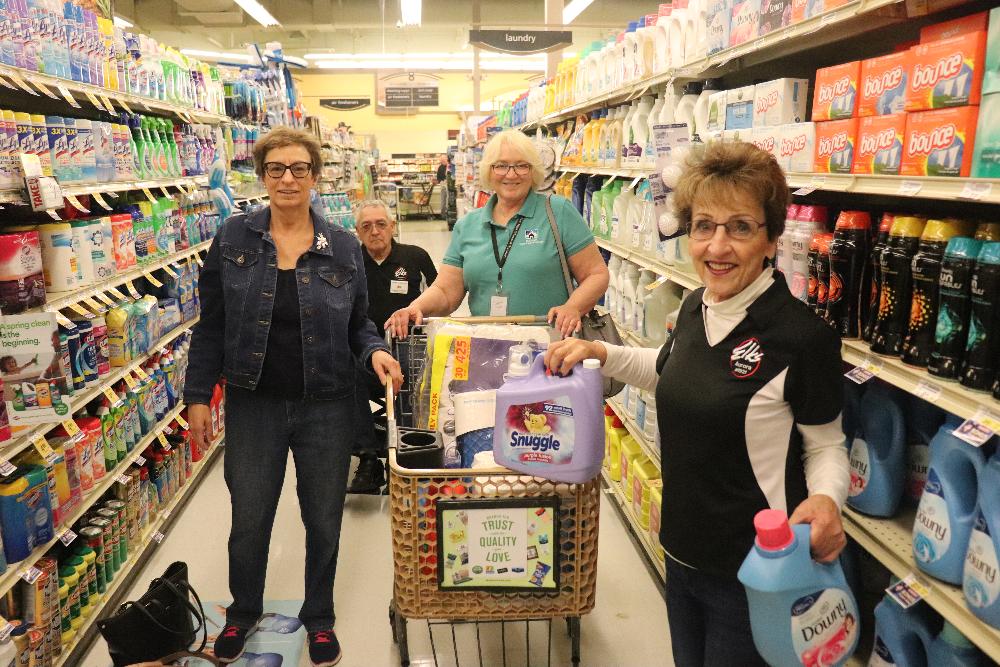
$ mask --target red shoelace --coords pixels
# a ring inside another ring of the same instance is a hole
[[[333,633],[332,631],[316,631],[313,637],[313,641],[317,643],[332,643],[333,639],[332,637]]]
[[[239,636],[241,629],[237,626],[233,625],[229,625],[224,628],[221,636],[229,638]]]

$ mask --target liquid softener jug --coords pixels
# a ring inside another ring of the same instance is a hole
[[[757,536],[755,544],[741,566],[737,576],[747,591],[752,631],[756,648],[767,663],[779,667],[798,665],[822,665],[832,667],[843,665],[854,652],[860,634],[858,608],[839,563],[821,564],[813,560],[810,553],[810,530],[807,524],[789,526],[786,514],[779,510],[762,510],[754,519]]]
[[[963,589],[967,604],[976,616],[993,627],[1000,628],[1000,567],[997,560],[1000,555],[1000,453],[995,453],[980,474],[978,508],[965,560],[963,580]]]
[[[920,602],[904,610],[897,602],[887,595],[875,608],[875,639],[869,667],[925,667],[927,663],[926,655],[935,637],[937,624],[935,615],[925,602]]]
[[[939,303],[934,342],[927,370],[930,374],[947,379],[956,379],[959,375],[964,354],[971,309],[971,280],[976,260],[982,245],[982,241],[966,237],[953,237],[948,243],[941,266],[939,281]]]
[[[925,572],[937,578],[956,585],[962,583],[963,567],[975,514],[977,487],[977,480],[985,462],[984,451],[956,437],[954,431],[963,421],[958,417],[950,416],[931,442],[931,462],[923,494],[919,503],[913,530],[913,553],[917,566]]]
[[[860,334],[860,303],[863,290],[862,281],[865,265],[869,250],[868,236],[871,225],[870,213],[859,211],[843,211],[838,218],[835,228],[833,240],[829,246],[830,258],[830,272],[827,311],[827,318],[844,338],[858,338]]]
[[[895,513],[903,493],[906,475],[905,462],[906,454],[905,393],[878,381],[865,394],[860,407],[860,434],[852,441],[850,455],[851,482],[847,504],[860,511],[873,516],[888,517]]]
[[[927,663],[929,667],[986,667],[988,660],[961,632],[950,623],[946,621],[941,632],[931,645],[927,657]]]
[[[910,395],[908,399],[909,403],[907,411],[907,480],[905,486],[905,497],[911,505],[916,506],[919,502],[922,495],[930,463],[930,443],[946,418],[946,413],[930,403],[916,396]]]
[[[912,286],[911,266],[912,258],[916,254],[925,224],[923,219],[910,216],[895,216],[887,246],[880,256],[880,270],[881,274],[879,304],[871,342],[872,351],[882,354],[899,355],[907,329]]]
[[[532,359],[533,353],[528,346],[511,347],[507,380],[497,391],[493,448],[496,462],[518,472],[568,483],[584,483],[594,478],[600,471],[604,446],[602,403],[602,379],[598,360],[586,360],[575,367],[568,377],[547,376],[542,354]]]

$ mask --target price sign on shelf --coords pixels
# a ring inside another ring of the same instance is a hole
[[[917,385],[914,393],[918,396],[930,402],[933,402],[941,398],[942,390],[940,386],[932,382],[925,380],[921,380]]]
[[[104,304],[109,307],[114,307],[116,303],[112,299],[102,292],[98,292],[95,294],[95,298],[100,301]]]
[[[93,106],[100,111],[106,111],[97,98],[92,92],[88,91],[84,91],[84,95]]]
[[[34,81],[33,83],[36,88],[48,97],[52,99],[58,99],[58,95],[53,92],[44,84],[38,81]]]
[[[160,186],[159,189],[163,194],[166,198],[173,199],[173,197],[169,192],[165,186]]]
[[[2,617],[0,617],[0,641],[6,641],[10,636],[12,632],[16,627],[8,621]]]
[[[976,447],[980,447],[990,440],[993,435],[1000,430],[1000,419],[986,407],[981,407],[971,418],[967,419],[957,428],[953,432],[956,437]]]
[[[89,319],[94,317],[94,314],[89,311],[81,305],[77,303],[71,303],[66,306],[71,310],[72,310],[78,314]]]
[[[117,112],[111,101],[109,97],[103,94],[100,98],[104,106],[108,111],[108,112],[112,114],[116,114]]]
[[[138,383],[135,378],[130,375],[131,374],[127,374],[123,376],[124,380],[129,387],[134,390],[137,387]]]
[[[119,399],[112,389],[110,387],[106,387],[103,391],[104,396],[110,401],[113,406],[119,403]]]
[[[137,366],[134,370],[135,374],[142,380],[148,379],[148,375],[145,371],[141,366]]]
[[[161,514],[163,519],[165,520],[170,517],[172,513],[171,509],[166,509]]]
[[[68,330],[73,331],[76,329],[76,325],[68,318],[60,312],[56,312],[56,319],[59,324],[65,328],[70,329]]]
[[[137,457],[136,461],[135,461],[137,465],[141,467],[141,466],[145,465],[146,461],[145,457],[144,457],[140,455],[140,456]]]
[[[56,457],[55,453],[43,435],[39,434],[32,439],[32,443],[37,451],[44,459],[49,460]]]
[[[100,313],[104,313],[107,309],[104,305],[98,302],[95,298],[91,297],[83,298],[83,302],[90,308],[94,311]]]
[[[70,419],[71,420],[66,420],[61,423],[62,427],[66,432],[68,436],[72,438],[76,436],[81,432],[79,427],[74,420]]]
[[[157,438],[164,450],[169,452],[171,450],[171,446],[169,442],[168,442],[164,433],[160,432],[157,436]]]
[[[30,566],[21,572],[21,578],[29,584],[34,584],[42,574],[41,570],[34,566]]]
[[[157,200],[148,187],[142,187],[142,191],[151,203],[156,203]]]
[[[981,182],[967,182],[958,196],[963,199],[967,199],[975,201],[980,201],[990,195],[992,191],[992,184]]]
[[[128,475],[124,474],[120,474],[116,479],[116,481],[120,483],[125,485],[129,484],[131,480],[130,479]]]
[[[175,418],[175,421],[179,424],[182,429],[189,429],[189,424],[183,417],[178,414]]]
[[[132,280],[126,280],[126,288],[129,293],[135,299],[140,299],[141,297]],[[111,290],[113,294],[115,290]]]
[[[157,531],[152,534],[152,538],[157,544],[161,544],[165,537],[164,533]]]
[[[17,90],[16,86],[15,86],[1,76],[0,77],[0,85],[11,90]]]
[[[116,98],[116,102],[124,109],[127,114],[134,115],[131,109],[128,105],[124,100],[120,98]]]
[[[919,193],[922,188],[922,182],[911,180],[902,180],[899,186],[898,194],[902,196],[913,196]]]
[[[17,72],[9,72],[7,75],[17,86],[26,92],[34,96],[38,96],[38,92],[31,88],[23,78]]]
[[[73,530],[68,528],[62,534],[59,538],[63,545],[67,546],[73,542],[77,538],[77,534]]]
[[[4,477],[8,477],[16,471],[16,467],[12,464],[6,458],[0,457],[0,474]]]
[[[108,292],[117,300],[122,301],[126,299],[123,293],[116,288],[108,288]],[[133,288],[134,290],[134,285]]]
[[[108,205],[102,194],[98,192],[92,192],[91,196],[101,207],[108,211],[112,210],[112,207]]]
[[[158,279],[154,277],[151,271],[144,271],[143,275],[153,286],[160,289],[163,285]]]
[[[911,607],[929,594],[929,591],[924,584],[919,581],[913,572],[900,581],[884,590],[892,599],[904,609]]]
[[[77,100],[73,96],[69,90],[63,85],[57,85],[57,89],[69,105],[80,110],[81,106]]]

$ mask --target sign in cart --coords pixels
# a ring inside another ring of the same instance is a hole
[[[546,592],[558,590],[558,497],[466,501],[441,501],[437,503],[438,527],[438,579],[440,589],[507,590],[533,590]]]

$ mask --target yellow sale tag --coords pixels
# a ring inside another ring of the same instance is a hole
[[[67,433],[70,437],[74,437],[80,433],[80,429],[74,420],[66,420],[61,423],[63,428]]]
[[[146,271],[143,275],[153,286],[159,288],[163,286],[162,282],[161,282],[154,277],[150,271]]]
[[[54,455],[54,452],[43,435],[36,435],[32,441],[35,448],[44,459],[48,459]]]
[[[190,428],[188,423],[182,416],[178,415],[175,419],[176,422],[180,425],[182,429],[186,429]]]
[[[151,192],[148,187],[143,187],[142,191],[149,200],[150,202],[155,203],[157,201],[155,197]]]
[[[101,193],[97,192],[92,192],[91,196],[101,207],[108,211],[112,211],[112,207],[109,206]]]
[[[135,378],[134,378],[129,374],[125,374],[124,379],[125,383],[132,389],[136,388],[138,384]]]
[[[45,95],[52,99],[58,99],[58,96],[54,93],[44,84],[38,81],[33,81],[33,85]]]
[[[6,75],[20,88],[26,92],[34,96],[38,96],[38,92],[29,86],[26,82],[17,72],[11,72]]]
[[[102,292],[95,293],[97,299],[109,307],[113,307],[116,303],[112,299]]]
[[[88,318],[93,318],[94,314],[84,308],[84,307],[77,303],[72,303],[68,305],[69,310],[70,309],[82,316]]]
[[[1,85],[11,90],[17,90],[16,87],[9,82],[1,76],[0,77],[0,85]]]
[[[164,196],[168,198],[173,199],[173,197],[166,188],[165,186],[160,186],[159,189],[163,194]]]
[[[116,288],[109,288],[108,292],[119,301],[123,301],[127,299],[126,298],[123,293]]]
[[[130,115],[134,114],[131,109],[128,105],[124,100],[120,98],[116,98],[116,102]]]
[[[89,214],[90,210],[83,206],[81,202],[77,198],[75,195],[66,195],[65,197],[70,203],[70,204],[80,212]]]
[[[101,313],[105,312],[107,308],[96,300],[93,298],[90,297],[82,299],[84,303],[95,312]]]
[[[126,288],[131,295],[135,299],[139,299],[142,297],[138,291],[131,280],[126,280]]]
[[[116,110],[107,95],[102,95],[100,99],[105,107],[109,113],[115,114]]]
[[[134,368],[135,373],[140,379],[144,380],[148,379],[148,375],[141,366]]]
[[[104,396],[113,404],[118,403],[119,399],[118,397],[110,387],[106,387],[103,391]]]
[[[61,313],[57,312],[56,317],[58,324],[70,330],[75,330],[76,326],[71,320]]]
[[[661,276],[656,280],[645,287],[649,291],[653,291],[668,281],[670,279],[666,276]]]
[[[90,103],[97,109],[101,111],[105,111],[104,107],[101,104],[97,98],[92,92],[88,91],[84,91],[84,94],[87,98]]]
[[[157,438],[163,447],[168,450],[172,447],[167,440],[167,439],[163,432],[157,433]]]
[[[165,273],[169,275],[173,279],[177,280],[177,275],[169,266],[165,266],[161,268]]]
[[[80,109],[81,106],[68,89],[63,85],[61,84],[56,87],[60,93],[66,101],[69,104],[75,108]]]

